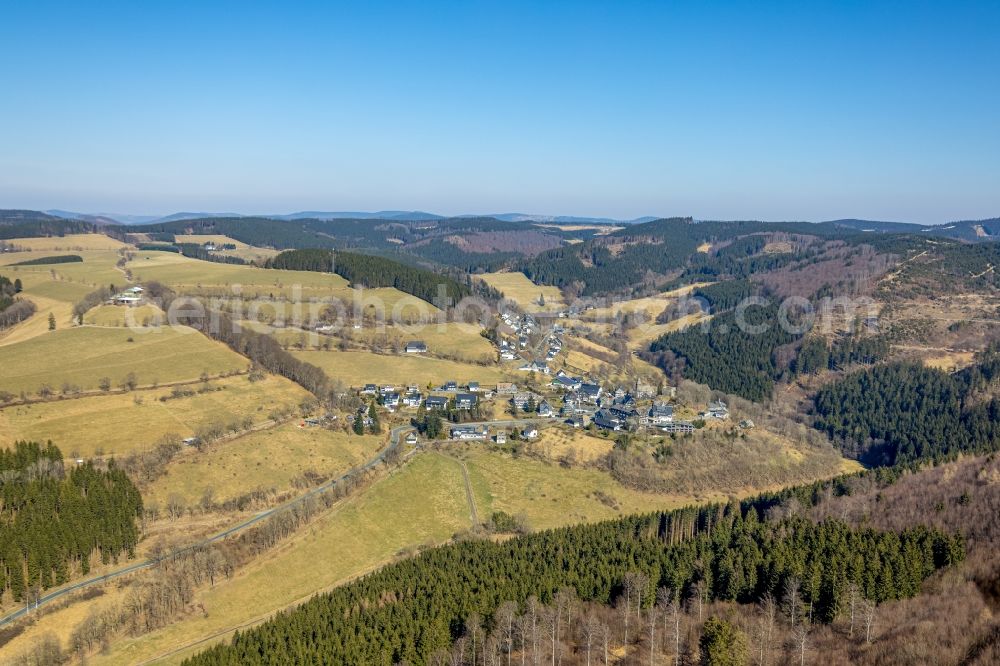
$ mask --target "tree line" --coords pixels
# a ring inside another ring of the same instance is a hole
[[[472,294],[472,290],[466,285],[432,271],[408,265],[383,257],[339,251],[334,252],[322,249],[302,249],[283,252],[267,262],[265,267],[278,269],[332,272],[348,280],[352,285],[371,288],[392,287],[431,303],[438,303],[442,294],[454,303]]]
[[[847,586],[855,586],[863,597],[881,602],[916,595],[922,580],[937,569],[962,560],[962,539],[921,527],[894,533],[852,527],[833,519],[817,524],[800,517],[768,523],[755,506],[732,503],[551,530],[498,543],[487,541],[465,542],[439,548],[388,567],[312,600],[256,628],[235,635],[230,646],[217,646],[185,662],[189,664],[364,663],[368,664],[429,663],[434,654],[461,636],[465,622],[478,614],[492,627],[500,627],[498,610],[506,601],[521,609],[532,598],[550,604],[562,588],[569,588],[578,598],[603,604],[626,599],[630,609],[652,607],[659,587],[705,598],[751,602],[780,593],[792,580],[800,581],[802,602],[811,604],[816,620],[826,623],[842,612]]]
[[[96,551],[104,564],[123,556],[133,557],[140,536],[136,520],[141,514],[143,505],[139,491],[125,473],[110,462],[105,470],[89,462],[66,469],[61,451],[52,443],[16,442],[13,449],[0,449],[0,595],[9,592],[15,601],[22,601],[31,590],[44,589],[67,582],[75,573],[86,574],[90,569],[91,557]]]
[[[12,281],[4,276],[0,276],[0,329],[12,326],[32,316],[37,311],[34,303],[19,296],[23,289],[21,279],[17,278]]]
[[[83,262],[83,258],[79,255],[57,255],[41,257],[22,261],[11,265],[16,266],[26,266],[43,265],[69,263],[78,263]]]
[[[194,313],[180,309],[177,318],[177,324],[190,326],[211,338],[222,342],[239,354],[247,357],[255,364],[274,374],[278,374],[298,384],[321,400],[325,401],[332,398],[333,385],[329,377],[317,366],[300,360],[284,349],[279,342],[272,337],[243,326],[226,313],[216,310],[205,313]],[[164,310],[169,310],[176,294],[161,283],[151,282],[146,284],[146,293],[159,302]]]

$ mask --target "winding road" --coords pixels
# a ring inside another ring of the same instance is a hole
[[[393,428],[390,432],[389,444],[368,461],[351,469],[340,476],[310,490],[300,496],[285,503],[259,513],[221,532],[173,551],[160,557],[147,559],[102,575],[90,577],[48,592],[22,607],[0,618],[0,627],[7,625],[50,603],[78,590],[156,566],[161,562],[226,538],[244,530],[270,517],[290,509],[308,499],[332,488],[354,475],[371,469],[382,463],[389,454],[397,449],[402,435],[414,429],[411,425],[402,425]],[[468,423],[462,425],[505,427],[525,425],[532,422],[552,421],[551,419],[513,419]]]

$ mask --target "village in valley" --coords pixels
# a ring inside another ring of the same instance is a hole
[[[353,417],[365,428],[372,427],[371,407],[376,404],[395,423],[408,417],[418,427],[408,435],[408,444],[427,439],[427,414],[447,420],[448,428],[433,428],[430,439],[449,439],[457,441],[490,441],[503,446],[510,440],[534,440],[544,428],[582,429],[606,436],[621,432],[661,435],[689,435],[709,423],[729,421],[731,415],[725,400],[710,400],[701,410],[676,404],[676,389],[660,381],[657,385],[638,377],[632,380],[609,382],[588,377],[586,373],[574,374],[561,357],[567,332],[562,322],[577,315],[579,310],[562,310],[555,313],[526,313],[507,309],[500,313],[490,331],[499,362],[511,370],[512,380],[485,386],[476,381],[449,380],[438,386],[422,387],[417,381],[406,385],[368,383],[355,389],[364,402]],[[423,340],[408,340],[402,350],[404,356],[434,353]],[[753,421],[746,419],[739,422],[739,429],[753,428]]]

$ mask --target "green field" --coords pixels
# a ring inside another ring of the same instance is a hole
[[[65,382],[85,390],[98,388],[101,377],[108,377],[114,386],[120,384],[130,372],[134,373],[140,385],[197,379],[203,372],[213,375],[247,369],[247,360],[225,347],[186,327],[166,327],[139,330],[80,327],[47,332],[19,343],[0,347],[0,391],[36,393],[44,384],[58,392]]]
[[[421,455],[389,477],[380,481],[363,493],[352,497],[302,531],[301,535],[271,551],[228,581],[223,581],[198,593],[196,603],[204,605],[204,612],[194,613],[146,636],[116,640],[107,654],[96,654],[88,658],[91,664],[136,663],[159,656],[285,607],[387,562],[403,552],[424,545],[437,544],[470,527],[469,514],[459,465],[454,461],[438,455]],[[178,663],[182,655],[174,655],[163,663]]]
[[[151,304],[145,304],[132,307],[124,305],[115,305],[105,304],[94,307],[84,315],[84,323],[88,325],[111,327],[127,327],[162,324],[165,320],[164,312],[156,306]]]
[[[169,464],[165,475],[153,483],[144,494],[144,499],[161,507],[174,495],[186,506],[196,506],[207,489],[211,489],[215,501],[222,502],[255,490],[303,492],[293,487],[293,481],[307,472],[330,478],[372,458],[385,443],[385,436],[361,436],[315,427],[301,427],[297,420],[282,426],[215,443],[202,452],[192,449],[177,457]]]
[[[243,298],[286,298],[296,302],[312,299],[336,298],[349,303],[348,314],[352,316],[355,308],[366,316],[375,316],[376,312],[383,311],[389,319],[395,311],[400,320],[407,321],[421,315],[430,317],[439,312],[435,307],[415,297],[392,288],[382,288],[357,290],[350,288],[347,281],[338,275],[306,271],[277,270],[196,260],[168,252],[144,251],[138,253],[128,265],[136,282],[159,281],[182,293],[231,297],[238,295]],[[273,304],[263,303],[264,310],[291,307],[280,302]],[[289,317],[293,314],[288,310],[283,316]]]
[[[125,275],[115,267],[119,257],[117,250],[87,250],[71,252],[82,257],[83,262],[28,266],[0,266],[3,274],[12,279],[19,277],[24,282],[26,290],[32,283],[57,280],[72,282],[89,287],[88,292],[102,285],[114,284],[122,285],[127,283]],[[45,256],[63,253],[54,252],[25,252],[0,254],[0,263],[9,264]],[[19,244],[22,240],[12,241]]]
[[[504,511],[513,515],[524,514],[533,531],[575,523],[603,520],[621,515],[682,506],[694,502],[694,497],[683,495],[668,495],[639,492],[621,485],[606,473],[595,469],[567,468],[529,458],[515,458],[503,453],[490,451],[480,446],[451,448],[467,465],[481,520],[486,520],[493,511]]]
[[[269,376],[261,381],[250,382],[245,375],[210,381],[209,386],[224,389],[161,401],[159,397],[171,395],[171,389],[164,388],[127,394],[102,395],[0,408],[0,441],[11,442],[19,439],[55,442],[67,457],[91,457],[100,452],[105,455],[123,455],[150,448],[166,435],[193,436],[200,428],[216,423],[227,424],[250,416],[256,424],[266,421],[270,413],[282,407],[294,407],[311,396],[303,388],[281,377]],[[200,389],[200,383],[185,388]],[[141,405],[134,402],[137,397],[141,399]]]
[[[416,384],[423,387],[430,383],[437,387],[450,379],[462,384],[470,380],[486,384],[494,384],[505,379],[503,371],[497,365],[483,366],[467,363],[413,355],[395,354],[377,354],[359,351],[308,351],[292,353],[297,357],[320,367],[333,379],[341,382],[346,386],[361,386],[367,383],[391,383],[399,385]]]
[[[203,244],[210,241],[221,247],[222,244],[229,244],[237,246],[232,250],[217,249],[214,254],[239,257],[249,261],[260,261],[277,255],[280,251],[268,248],[255,247],[223,235],[202,234],[198,235],[178,235],[174,237],[177,243],[190,243]]]
[[[489,285],[503,294],[506,299],[516,302],[522,309],[528,312],[555,311],[563,309],[566,305],[559,289],[553,286],[536,285],[527,276],[519,272],[484,273],[478,277]],[[544,297],[545,305],[538,304],[540,296]]]
[[[94,290],[91,286],[80,282],[74,282],[67,280],[55,280],[47,275],[33,275],[21,277],[24,287],[23,295],[29,299],[33,296],[38,296],[66,302],[72,304],[77,302]]]
[[[7,242],[14,245],[32,250],[38,257],[43,253],[61,254],[77,253],[88,250],[116,250],[127,246],[123,243],[108,236],[98,233],[93,234],[72,234],[60,236],[14,239]]]

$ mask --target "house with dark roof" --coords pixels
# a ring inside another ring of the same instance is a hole
[[[477,397],[475,394],[467,393],[458,393],[455,398],[455,404],[458,409],[472,409],[477,403]]]
[[[555,377],[551,383],[551,386],[557,389],[567,391],[577,391],[581,386],[583,380],[561,373]]]
[[[608,409],[600,409],[593,416],[592,421],[597,427],[608,430],[617,431],[621,430],[623,426],[622,422],[613,414]]]
[[[418,340],[414,340],[406,343],[405,348],[405,353],[427,353],[427,348],[426,344],[422,341]]]
[[[418,392],[409,392],[403,396],[402,400],[402,404],[407,407],[419,407],[422,401],[422,395]]]
[[[660,430],[665,433],[682,434],[694,433],[695,428],[692,422],[686,421],[673,421],[673,422],[665,424],[659,427]]]
[[[673,406],[665,403],[654,403],[649,409],[647,415],[649,423],[653,425],[660,425],[672,422],[674,418],[674,410]]]
[[[447,396],[432,396],[427,397],[424,403],[426,408],[429,410],[443,410],[447,409],[449,400]]]
[[[602,394],[602,389],[598,384],[590,383],[582,383],[576,393],[584,400],[595,404]]]

